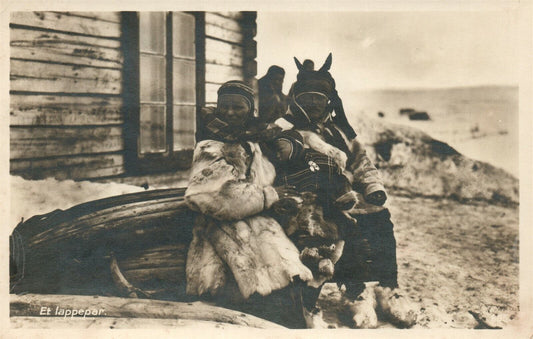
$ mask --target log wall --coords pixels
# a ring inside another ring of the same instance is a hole
[[[205,54],[206,63],[205,70],[205,101],[207,105],[212,105],[216,104],[217,97],[216,92],[221,84],[229,80],[240,80],[244,81],[250,85],[256,87],[255,77],[257,73],[256,59],[256,45],[254,39],[256,31],[256,16],[255,12],[217,12],[215,13],[206,13],[205,18],[206,25]]]
[[[12,12],[10,23],[10,44],[11,50],[10,69],[10,172],[33,180],[51,176],[61,179],[80,179],[119,175],[124,173],[123,144],[122,79],[123,58],[120,39],[121,35],[120,12]]]
[[[60,179],[83,179],[116,178],[123,181],[126,176],[124,135],[123,86],[124,59],[122,41],[123,30],[120,12],[12,12],[10,21],[10,172],[32,180],[53,177]],[[243,80],[256,88],[256,44],[254,40],[256,25],[256,12],[207,12],[205,16],[205,39],[199,39],[205,46],[205,64],[196,66],[206,75],[200,79],[198,92],[205,96],[199,103],[216,104],[216,92],[221,83],[230,80]]]

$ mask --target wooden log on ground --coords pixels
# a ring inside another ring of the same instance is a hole
[[[86,310],[90,310],[90,314],[97,313],[96,317],[160,319],[183,319],[205,321],[211,321],[258,328],[283,328],[281,326],[250,315],[200,302],[187,303],[155,300],[92,296],[25,294],[27,295],[11,295],[10,312],[11,317],[39,317],[43,307],[50,308],[50,316],[61,317],[59,310],[71,310],[71,316],[74,309],[83,315],[71,318],[82,318]]]
[[[161,319],[139,318],[118,318],[114,317],[92,318],[37,317],[11,317],[10,322],[11,328],[16,329],[70,329],[74,328],[79,329],[145,329],[150,328],[176,330],[189,329],[196,331],[200,329],[203,331],[213,330],[218,332],[225,329],[241,329],[250,328],[247,326],[210,321],[183,319]],[[275,324],[273,326],[280,326]]]

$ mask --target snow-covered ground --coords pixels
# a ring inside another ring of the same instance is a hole
[[[470,158],[488,163],[492,165],[503,169],[518,178],[519,176],[519,155],[517,130],[508,131],[504,126],[500,131],[482,127],[474,122],[468,122],[464,124],[459,124],[455,121],[442,120],[442,117],[437,117],[429,121],[412,121],[405,117],[394,116],[390,118],[386,118],[387,121],[416,128],[422,130],[438,140],[446,142],[460,153]],[[475,132],[476,125],[480,131]]]
[[[473,159],[483,161],[505,170],[518,178],[519,160],[518,156],[519,152],[518,123],[519,119],[518,104],[518,87],[504,86],[481,86],[462,88],[407,90],[377,90],[357,91],[343,97],[344,105],[349,118],[353,121],[358,114],[363,113],[371,117],[377,117],[379,111],[384,115],[382,119],[392,123],[410,126],[422,130],[436,139],[447,143],[461,153]],[[406,115],[400,115],[399,110],[403,108],[411,108],[417,111],[426,111],[432,120],[426,121],[410,121]],[[359,133],[363,134],[367,131],[360,131],[354,126]]]
[[[114,183],[97,183],[86,181],[77,182],[72,180],[59,181],[53,178],[49,178],[42,180],[26,180],[17,176],[11,176],[11,207],[9,225],[12,230],[22,219],[26,220],[33,216],[47,213],[57,209],[66,209],[79,204],[85,202],[112,196],[143,191],[142,187],[130,185]]]

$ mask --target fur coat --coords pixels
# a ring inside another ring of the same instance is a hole
[[[229,284],[236,282],[241,295],[245,299],[255,293],[265,296],[276,290],[286,287],[297,276],[305,282],[313,279],[311,271],[300,261],[298,248],[288,239],[283,229],[276,220],[262,213],[279,199],[275,189],[271,186],[275,178],[275,169],[262,153],[257,143],[249,142],[245,144],[223,142],[211,140],[203,140],[197,144],[194,152],[190,180],[185,196],[186,204],[192,209],[200,213],[195,222],[192,241],[189,248],[186,267],[187,293],[193,295],[219,295],[227,289]]]

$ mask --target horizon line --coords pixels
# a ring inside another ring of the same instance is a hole
[[[438,86],[416,87],[407,87],[409,86],[404,87],[400,86],[396,87],[381,87],[355,88],[351,90],[358,91],[378,91],[376,90],[385,91],[402,91],[409,90],[413,91],[418,90],[418,91],[427,90],[439,90],[462,89],[472,88],[495,87],[512,87],[519,88],[519,84],[479,84],[475,85],[456,85],[437,87]]]

